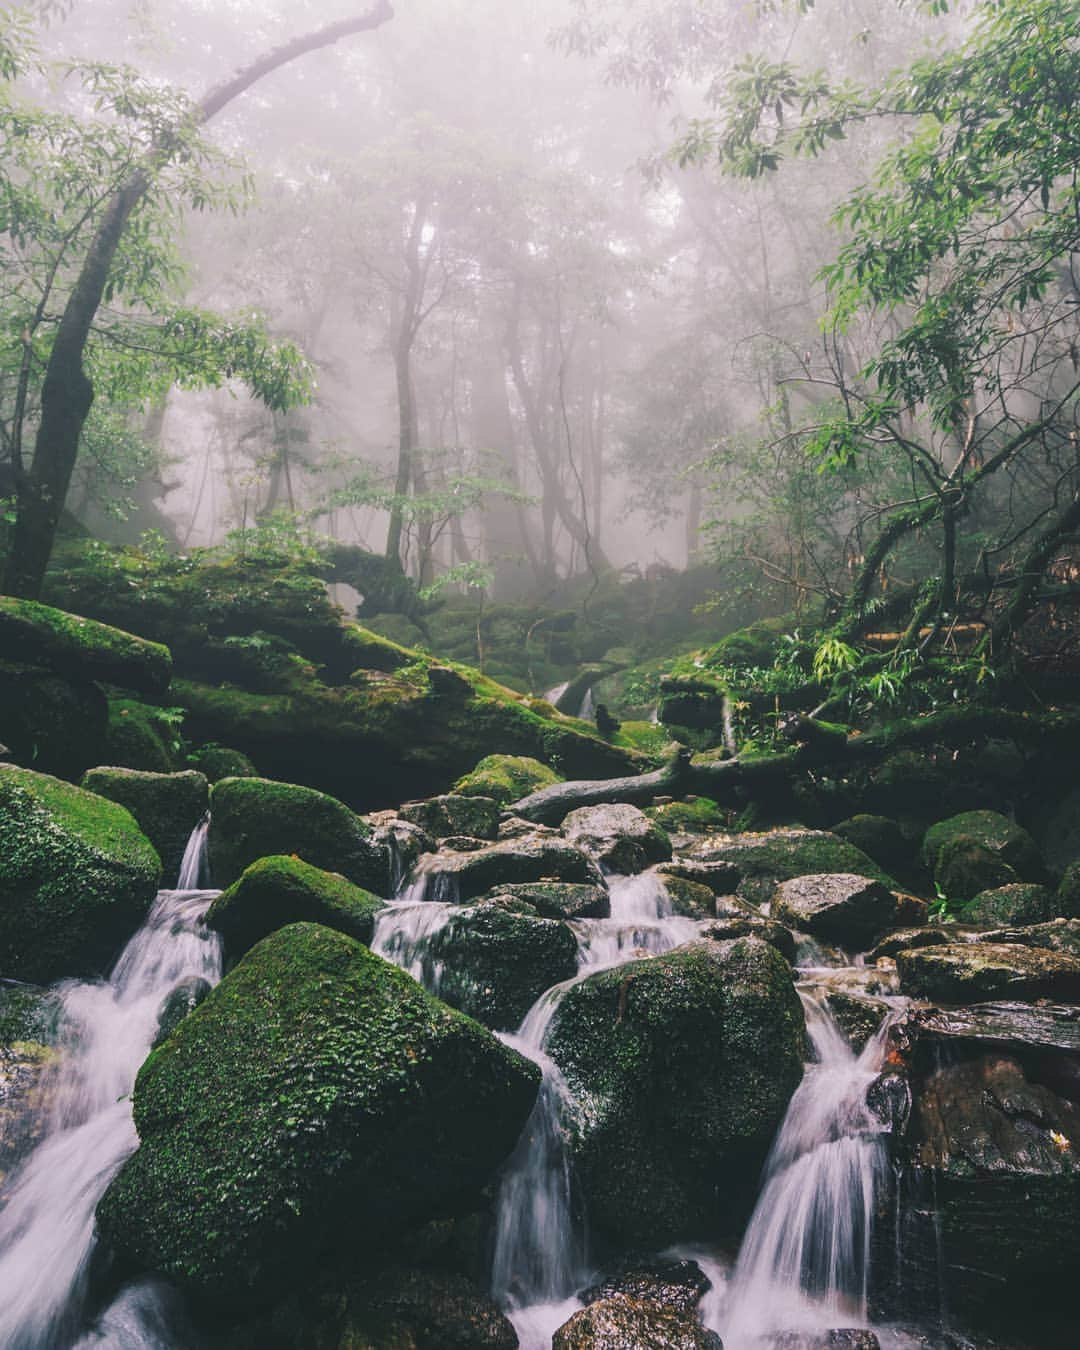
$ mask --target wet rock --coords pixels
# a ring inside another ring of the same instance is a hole
[[[551,1350],[722,1350],[720,1339],[713,1333],[706,1331],[692,1315],[651,1302],[618,1294],[592,1304],[576,1313],[554,1334]]]
[[[532,835],[546,835],[550,837],[560,837],[560,831],[553,827],[541,824],[516,816],[509,816],[501,820],[498,835],[499,840],[510,840]]]
[[[679,856],[670,861],[658,864],[655,870],[659,876],[680,878],[708,887],[716,895],[731,895],[739,884],[740,874],[735,865],[721,861],[705,861]]]
[[[104,767],[91,769],[83,776],[81,786],[126,808],[158,852],[163,866],[163,878],[167,884],[175,884],[189,837],[208,809],[209,789],[207,780],[201,773],[190,771],[172,774],[156,774],[129,769]]]
[[[400,817],[437,839],[460,835],[483,840],[495,840],[499,834],[500,805],[493,798],[473,795],[447,794],[420,802],[406,803],[398,811]]]
[[[61,1007],[53,991],[0,980],[0,1183],[43,1137],[50,1121],[49,1096],[53,1070],[59,1058],[57,1046]]]
[[[705,884],[681,876],[663,873],[658,870],[656,874],[671,905],[671,912],[681,916],[698,919],[711,919],[717,916],[717,901],[714,892]]]
[[[668,1260],[656,1258],[645,1260],[628,1260],[612,1270],[606,1272],[599,1282],[579,1292],[578,1298],[587,1305],[618,1295],[624,1295],[639,1301],[656,1302],[679,1312],[694,1313],[704,1295],[711,1287],[711,1282],[697,1263],[690,1259]]]
[[[1010,944],[978,942],[920,949],[898,953],[896,959],[902,991],[909,995],[947,1003],[968,1003],[993,1000],[1046,998],[1066,1002],[1080,1000],[1080,960],[1054,951]]]
[[[370,814],[366,819],[372,827],[372,842],[379,848],[383,850],[387,860],[387,872],[384,885],[377,888],[377,893],[392,897],[396,895],[422,854],[435,851],[436,844],[434,839],[417,826],[399,818],[393,811]]]
[[[1055,951],[1080,959],[1080,920],[1059,918],[1046,923],[1027,925],[1021,927],[986,930],[981,933],[980,940],[991,943],[1013,943]]]
[[[161,865],[156,853],[127,810],[108,800],[48,776],[0,764],[0,969],[5,975],[44,984],[64,976],[103,975],[122,946],[143,921],[160,883]]]
[[[484,898],[490,899],[508,898],[530,904],[541,917],[553,919],[599,919],[610,917],[610,897],[605,887],[597,884],[549,882],[520,883],[503,886]]]
[[[963,911],[965,923],[978,924],[1022,925],[1043,923],[1058,917],[1058,900],[1049,889],[1036,883],[1021,882],[979,892]]]
[[[777,949],[789,963],[795,964],[797,946],[794,934],[780,923],[753,912],[746,914],[727,915],[705,926],[702,935],[715,941],[728,941],[746,937],[756,937]]]
[[[425,856],[418,865],[415,875],[428,877],[427,898],[462,903],[507,885],[553,881],[603,885],[603,877],[594,862],[581,851],[560,838],[534,832],[528,836],[496,843],[468,853],[441,853]]]
[[[959,936],[956,927],[951,925],[947,927],[937,926],[918,927],[889,934],[873,946],[867,954],[867,962],[873,963],[883,958],[895,958],[898,953],[925,947],[950,945],[956,942]]]
[[[198,1007],[211,990],[212,986],[208,980],[200,977],[193,977],[179,984],[168,996],[164,1002],[158,1017],[158,1030],[151,1048],[155,1049],[167,1039],[183,1019]]]
[[[248,867],[237,881],[216,898],[207,913],[206,924],[222,935],[226,958],[234,962],[269,934],[294,922],[315,922],[344,933],[365,944],[370,944],[376,918],[385,902],[337,874],[326,872],[295,857],[265,857]]]
[[[249,865],[262,857],[295,854],[313,866],[341,874],[357,885],[372,890],[385,883],[388,870],[386,852],[375,844],[370,826],[339,801],[311,788],[265,779],[224,779],[213,787],[209,852],[211,872],[217,886],[230,886]]]
[[[769,1344],[777,1350],[880,1350],[879,1338],[871,1331],[863,1328],[844,1328],[820,1332],[786,1332],[773,1335]]]
[[[829,832],[798,829],[781,829],[759,834],[712,836],[695,847],[689,856],[701,862],[725,862],[734,866],[740,877],[736,890],[738,896],[758,906],[768,903],[780,882],[810,875],[849,873],[880,882],[890,890],[897,890],[896,883],[859,849]]]
[[[256,946],[144,1064],[134,1088],[134,1112],[141,1145],[112,1182],[97,1211],[100,1231],[130,1265],[163,1273],[197,1298],[238,1306],[276,1297],[283,1286],[300,1287],[347,1244],[351,1253],[379,1253],[396,1234],[452,1206],[487,1182],[510,1151],[535,1100],[539,1071],[477,1024],[429,996],[411,978],[345,935],[310,923],[281,929]]]
[[[942,850],[950,842],[959,839],[970,840],[987,850],[1012,869],[1017,880],[1041,882],[1045,879],[1045,865],[1033,838],[1026,830],[997,811],[977,810],[958,814],[931,826],[924,837],[920,854],[925,864],[938,878]]]
[[[803,1072],[804,1018],[788,965],[776,950],[753,937],[729,942],[698,941],[662,956],[592,975],[569,990],[553,1022],[546,1047],[563,1072],[574,1100],[572,1155],[594,1228],[623,1245],[636,1242],[654,1247],[701,1232],[714,1232],[719,1217],[741,1211],[776,1127]]]
[[[562,832],[571,843],[591,856],[603,870],[628,875],[639,873],[651,863],[666,861],[671,858],[671,845],[667,834],[638,807],[623,803],[584,807],[571,812],[563,821]]]
[[[476,903],[457,913],[430,941],[428,952],[431,959],[442,966],[437,991],[440,998],[495,1030],[515,1030],[539,996],[552,986],[570,978],[577,972],[577,940],[565,922],[541,917],[521,899],[502,897]]]
[[[507,806],[543,788],[563,781],[558,773],[538,760],[526,756],[498,755],[489,755],[480,761],[473,770],[454,785],[454,792],[470,796],[477,795],[493,799],[503,806]]]
[[[843,1035],[854,1052],[859,1055],[876,1033],[888,1011],[888,1005],[879,1000],[843,991],[838,989],[827,994],[825,1000]]]
[[[895,895],[881,883],[864,876],[843,873],[808,875],[783,882],[775,890],[770,914],[780,922],[801,929],[821,938],[853,948],[865,948],[886,929],[896,925],[898,905]]]
[[[1016,1052],[1028,1049],[1061,1051],[1071,1055],[1080,1055],[1080,1007],[1042,1002],[1036,1005],[1017,1002],[987,1003],[946,1008],[932,1007],[915,1010],[910,1020],[917,1035],[938,1042],[971,1042],[978,1045],[1006,1047]]]

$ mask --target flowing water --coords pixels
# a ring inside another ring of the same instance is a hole
[[[0,1345],[6,1350],[60,1350],[76,1341],[84,1316],[89,1270],[94,1247],[94,1213],[99,1200],[121,1164],[137,1146],[130,1097],[136,1074],[155,1040],[164,1003],[178,986],[194,978],[216,983],[221,973],[220,941],[200,921],[215,893],[196,890],[162,890],[145,922],[121,954],[108,982],[64,982],[57,990],[62,1010],[58,1065],[44,1091],[51,1110],[45,1137],[11,1174],[0,1191]],[[122,1297],[110,1312],[114,1328],[129,1327],[123,1335],[92,1333],[80,1344],[147,1347],[176,1343],[152,1339],[151,1329],[162,1308],[144,1286]],[[205,866],[205,826],[200,826],[185,858],[184,878],[198,877]],[[143,1321],[146,1334],[132,1340],[136,1319]]]

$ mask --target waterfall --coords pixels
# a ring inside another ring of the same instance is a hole
[[[208,837],[210,825],[210,815],[208,811],[191,834],[183,854],[177,886],[178,891],[194,891],[207,888],[210,883],[208,857]]]
[[[122,1163],[137,1146],[130,1099],[135,1077],[155,1039],[163,1006],[176,986],[196,977],[215,983],[221,975],[220,942],[201,922],[214,892],[187,890],[161,891],[145,922],[121,954],[107,982],[64,982],[57,990],[63,1013],[59,1061],[45,1095],[52,1105],[44,1139],[7,1178],[0,1192],[0,1342],[6,1350],[52,1350],[71,1343],[83,1320],[90,1262],[95,1243],[94,1216],[97,1203]],[[196,877],[203,864],[205,821],[196,829],[185,855],[184,878]],[[109,1313],[131,1322],[131,1304],[142,1306],[147,1326],[153,1321],[144,1287],[142,1298],[126,1294]],[[154,1340],[127,1338],[108,1343],[151,1346]],[[104,1343],[91,1335],[87,1345]]]
[[[571,682],[565,681],[548,690],[543,696],[544,700],[553,706],[557,705],[560,700],[567,691]]]
[[[802,996],[815,1057],[791,1101],[766,1166],[764,1184],[744,1238],[720,1326],[727,1350],[769,1346],[775,1333],[825,1331],[840,1327],[865,1326],[871,1235],[876,1189],[887,1168],[885,1127],[867,1105],[867,1092],[882,1068],[887,1031],[895,1018],[890,1014],[859,1056],[853,1053],[824,1004],[803,991]]]
[[[448,924],[455,910],[453,906],[435,901],[402,900],[388,905],[378,914],[371,943],[371,950],[405,970],[432,993],[437,993],[441,980],[443,965],[430,955],[430,940]]]
[[[595,713],[595,698],[592,685],[586,691],[584,695],[577,715],[580,719],[589,721],[593,720]]]

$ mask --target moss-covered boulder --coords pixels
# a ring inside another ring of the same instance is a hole
[[[604,1271],[597,1282],[580,1291],[578,1297],[587,1305],[618,1295],[656,1303],[685,1312],[694,1312],[712,1284],[696,1261],[687,1258],[661,1257],[643,1260],[631,1257]]]
[[[1080,1002],[1080,959],[1045,948],[1034,948],[1016,944],[975,942],[922,948],[897,953],[896,960],[903,993],[949,1004],[1011,999],[1026,1000],[1045,998],[1067,1002]]]
[[[953,901],[969,901],[982,892],[1016,884],[1020,881],[1018,872],[996,851],[972,836],[960,834],[946,839],[937,851],[933,869],[934,884],[938,891]]]
[[[188,760],[192,767],[204,775],[210,783],[215,783],[224,778],[233,777],[258,777],[258,771],[249,758],[241,752],[227,747],[212,744],[199,747],[190,753]]]
[[[782,923],[851,949],[864,949],[886,930],[899,922],[897,896],[884,885],[867,877],[846,873],[800,876],[780,883],[772,898],[771,916]]]
[[[918,888],[925,888],[929,876],[918,858],[918,833],[908,829],[890,817],[861,812],[831,826],[831,832],[858,848],[890,875]]]
[[[379,1272],[367,1282],[350,1287],[348,1294],[350,1314],[339,1344],[347,1350],[517,1350],[519,1342],[513,1326],[488,1295],[463,1275],[441,1271],[393,1269]]]
[[[632,1350],[723,1350],[720,1338],[714,1333],[707,1331],[693,1313],[681,1309],[667,1307],[653,1300],[638,1299],[625,1294],[618,1293],[593,1303],[577,1312],[555,1332],[552,1342],[553,1350]]]
[[[472,771],[460,779],[454,786],[454,792],[463,795],[488,797],[506,806],[540,789],[562,781],[561,776],[548,766],[531,757],[496,754],[484,757]]]
[[[672,852],[671,843],[665,831],[636,806],[624,803],[579,808],[569,813],[562,823],[562,833],[576,847],[587,853],[605,870],[626,875],[639,873],[650,864],[670,860]]]
[[[156,849],[162,862],[164,879],[171,884],[178,877],[181,862],[191,833],[208,810],[209,792],[207,780],[201,773],[190,771],[173,774],[156,774],[121,768],[100,767],[89,770],[83,777],[82,787],[123,806],[132,814],[140,828]]]
[[[533,907],[541,917],[553,919],[597,919],[610,917],[610,896],[605,887],[599,884],[544,881],[510,884],[498,887],[485,898],[492,899],[501,898],[525,903]]]
[[[446,1211],[488,1181],[512,1147],[535,1100],[539,1071],[474,1022],[433,999],[405,974],[345,935],[311,923],[281,929],[257,945],[145,1063],[135,1084],[134,1111],[141,1144],[107,1191],[97,1213],[101,1234],[133,1267],[161,1272],[201,1299],[227,1303],[257,1302],[303,1282],[345,1244],[356,1254],[384,1250],[389,1238],[423,1218]]]
[[[50,990],[0,980],[0,1186],[11,1171],[43,1137],[50,1124],[50,1082],[58,1057],[57,1032],[61,1017],[60,1001]]]
[[[153,773],[169,774],[176,768],[172,746],[169,742],[159,709],[136,700],[125,698],[110,698],[108,706],[108,722],[104,752],[95,762]]]
[[[739,878],[735,893],[756,905],[768,903],[779,883],[801,876],[830,873],[852,873],[880,882],[891,890],[899,889],[895,881],[857,847],[827,831],[790,828],[764,832],[709,837],[693,848],[689,856],[702,862],[722,862],[734,866]]]
[[[373,842],[371,827],[339,801],[311,788],[264,779],[243,778],[221,780],[212,788],[209,851],[211,872],[217,886],[230,886],[251,863],[268,856],[295,854],[310,864],[330,872],[338,872],[357,885],[374,890],[384,885],[388,867],[385,852]]]
[[[1025,946],[1043,948],[1080,959],[1080,919],[1058,918],[1045,923],[998,929],[984,930],[980,933],[980,940],[989,943],[1018,943]]]
[[[655,959],[639,961],[587,978],[566,993],[546,1044],[564,1075],[575,1103],[572,1154],[593,1225],[622,1246],[639,1243],[653,1249],[715,1228],[749,1201],[748,1189],[803,1071],[804,1017],[788,964],[775,949],[755,938],[726,942],[699,941]]]
[[[55,778],[11,766],[0,765],[0,975],[44,984],[65,976],[105,974],[116,954],[145,917],[161,881],[161,861],[127,809]]]
[[[780,923],[754,912],[736,913],[726,911],[703,929],[703,936],[719,942],[735,940],[741,938],[754,937],[774,947],[789,963],[794,964],[797,954],[796,938],[792,931]]]
[[[923,839],[921,850],[922,859],[935,875],[942,864],[942,851],[951,841],[962,838],[976,842],[1011,867],[1019,881],[1041,882],[1045,879],[1046,869],[1034,839],[1025,829],[998,812],[987,810],[975,810],[961,813],[939,822],[929,828]]]
[[[728,814],[713,799],[697,796],[689,796],[683,800],[670,802],[648,808],[646,814],[669,835],[689,835],[706,834],[723,830],[727,824]]]
[[[400,807],[398,814],[400,818],[412,824],[437,839],[453,836],[462,836],[493,841],[499,835],[500,807],[494,799],[476,794],[447,794],[419,802],[407,803]]]
[[[370,944],[378,912],[384,907],[384,901],[341,876],[315,867],[296,857],[273,856],[259,859],[214,901],[206,915],[206,924],[221,934],[227,959],[234,962],[269,934],[292,923],[311,922],[340,931],[365,944]]]
[[[577,971],[577,942],[571,929],[559,920],[542,918],[523,901],[502,897],[474,904],[458,912],[430,941],[428,953],[441,969],[437,987],[438,997],[496,1030],[515,1030],[538,998],[553,985],[572,977]]]
[[[889,1010],[889,1005],[882,1000],[841,989],[826,993],[825,1002],[849,1046],[859,1055],[877,1031]]]
[[[964,923],[977,924],[1024,925],[1048,922],[1058,916],[1058,902],[1056,896],[1047,888],[1036,883],[1015,883],[979,892],[963,911]]]
[[[0,595],[0,654],[38,665],[74,679],[101,681],[144,693],[159,694],[168,688],[172,672],[172,661],[168,648],[106,625],[34,602]]]

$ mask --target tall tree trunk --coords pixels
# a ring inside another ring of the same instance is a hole
[[[175,153],[176,137],[166,132],[106,207],[61,317],[42,386],[41,415],[31,467],[18,484],[17,517],[12,548],[4,580],[7,593],[35,599],[40,591],[78,453],[80,436],[95,395],[83,361],[90,330],[103,298],[114,261],[127,226],[160,171]],[[302,56],[360,32],[377,28],[394,16],[390,0],[379,0],[366,14],[332,23],[274,49],[208,92],[192,111],[191,121],[201,126],[266,75]]]

